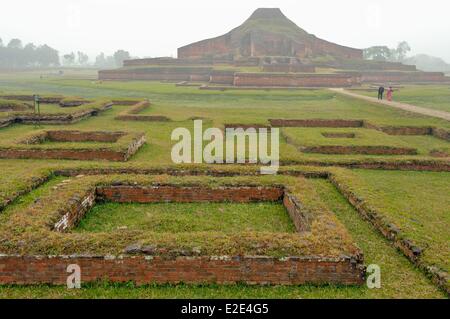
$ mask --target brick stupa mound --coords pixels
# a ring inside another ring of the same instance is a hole
[[[178,58],[199,58],[207,56],[224,57],[250,57],[273,56],[289,56],[302,58],[329,55],[337,58],[356,59],[363,59],[363,54],[362,50],[350,48],[332,43],[318,38],[302,29],[289,19],[277,8],[260,8],[255,11],[247,21],[243,24],[224,35],[216,38],[205,40],[182,47],[178,49]]]

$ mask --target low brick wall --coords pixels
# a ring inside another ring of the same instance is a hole
[[[73,100],[67,101],[63,100],[58,104],[62,107],[77,107],[91,102],[92,101],[80,100]]]
[[[364,122],[361,120],[346,120],[338,119],[334,120],[318,119],[300,119],[296,120],[278,119],[270,119],[269,122],[274,127],[331,127],[335,128],[352,127],[362,127]]]
[[[356,134],[354,133],[346,133],[328,132],[323,132],[322,135],[323,136],[327,138],[355,138],[356,136]]]
[[[122,132],[113,132],[91,131],[77,131],[55,130],[51,131],[47,131],[47,138],[52,141],[59,142],[84,142],[88,141],[97,142],[116,142],[121,137],[128,133]]]
[[[0,112],[9,112],[26,111],[30,111],[32,108],[32,106],[25,103],[5,101],[0,104]]]
[[[30,102],[34,101],[34,96],[32,95],[0,95],[0,98],[5,99],[22,101],[26,101]],[[58,104],[63,98],[62,96],[58,97],[59,96],[52,97],[40,96],[40,101],[41,103],[50,104]]]
[[[72,124],[80,121],[89,117],[98,115],[98,113],[108,110],[113,106],[113,102],[107,102],[98,108],[77,112],[70,114],[49,114],[38,116],[32,113],[28,114],[24,114],[14,115],[11,119],[12,123],[33,124],[39,123],[42,124],[56,124],[54,125],[63,124]]]
[[[171,120],[168,117],[164,116],[160,116],[140,115],[120,115],[115,118],[115,119],[123,121],[134,121],[153,122],[167,122]]]
[[[275,72],[294,73],[315,73],[316,69],[314,65],[292,64],[266,64],[264,65],[263,66],[263,72]]]
[[[86,192],[82,198],[75,198],[70,201],[70,206],[67,211],[64,215],[53,227],[53,231],[64,232],[70,230],[78,224],[89,210],[94,206],[97,198],[96,191],[95,189],[91,189]]]
[[[430,127],[400,127],[384,126],[379,128],[379,130],[390,135],[406,135],[406,136],[410,135],[414,136],[415,135],[431,135],[432,133],[432,128]]]
[[[330,176],[330,181],[357,211],[361,216],[363,218],[369,222],[387,239],[392,242],[394,246],[402,252],[408,259],[431,277],[434,283],[450,295],[450,275],[446,272],[437,268],[433,265],[429,265],[421,261],[423,249],[419,247],[411,240],[405,237],[397,226],[386,221],[383,215],[370,206],[363,198],[360,198],[347,187],[333,176]]]
[[[78,264],[81,269],[81,280],[83,284],[104,280],[120,283],[133,282],[140,286],[151,283],[164,284],[175,284],[179,283],[196,284],[202,283],[231,284],[237,283],[273,285],[326,284],[353,285],[363,284],[364,272],[360,264],[349,258],[336,259],[316,258],[301,258],[295,257],[280,259],[265,257],[231,257],[227,256],[207,257],[178,257],[173,259],[149,256],[51,256],[10,256],[0,255],[0,283],[23,285],[42,284],[65,285],[68,278],[67,267],[72,264]]]
[[[437,138],[444,139],[442,140],[450,141],[450,131],[444,129],[438,128],[433,128],[432,131],[432,135]]]
[[[290,216],[298,232],[305,232],[310,231],[310,226],[313,219],[313,214],[308,211],[296,198],[286,191],[283,198],[283,204]]]
[[[0,128],[6,127],[16,122],[16,119],[13,117],[9,117],[7,118],[0,118]]]
[[[301,147],[300,150],[305,153],[333,154],[351,154],[374,155],[418,155],[417,150],[412,148],[403,148],[383,146],[351,146],[326,145],[322,146],[317,146]]]
[[[185,187],[163,186],[147,187],[125,186],[116,186],[112,187],[98,187],[97,190],[98,199],[123,203],[132,203],[178,202],[182,203],[197,202],[236,202],[240,203],[270,201],[280,201],[284,195],[284,191],[282,187],[276,188],[272,187],[268,188],[262,187],[244,187],[234,188],[226,187],[214,189],[201,187]]]
[[[138,134],[133,139],[129,145],[123,147],[123,150],[119,150],[104,148],[81,149],[45,148],[13,148],[4,148],[0,149],[0,158],[19,159],[56,159],[79,160],[97,160],[120,161],[126,161],[137,152],[140,147],[146,142],[144,134]],[[20,142],[20,144],[37,145],[48,139],[48,140],[58,142],[82,142],[86,141],[105,142],[117,142],[119,138],[128,134],[121,132],[97,132],[65,131],[46,131],[32,136]]]
[[[347,285],[359,285],[364,283],[365,269],[363,265],[362,255],[344,256],[338,258],[316,257],[292,257],[278,258],[262,256],[159,256],[150,252],[136,252],[137,255],[107,256],[74,255],[70,256],[22,256],[0,255],[0,283],[21,285],[42,284],[65,285],[68,277],[67,266],[75,264],[80,266],[82,284],[103,280],[110,282],[133,282],[139,285],[154,283],[161,284],[175,284],[180,283],[197,284],[204,283],[231,284],[240,283],[266,285],[332,284]],[[55,231],[66,232],[76,225],[92,207],[97,199],[118,202],[130,202],[147,203],[172,201],[179,202],[227,202],[282,201],[299,232],[308,231],[312,216],[301,203],[282,186],[269,186],[265,187],[251,186],[225,187],[212,189],[207,187],[151,186],[109,185],[90,189],[81,197],[74,197],[70,202],[67,213],[52,227]]]
[[[151,104],[149,101],[145,100],[140,102],[136,103],[128,110],[121,113],[114,119],[124,121],[137,121],[160,122],[165,122],[170,121],[169,117],[157,115],[140,115],[139,113],[148,108]]]
[[[422,136],[429,135],[443,140],[450,141],[450,131],[441,128],[427,127],[413,127],[397,126],[399,127],[391,126],[386,126],[380,127],[370,123],[364,121],[364,126],[365,128],[378,130],[390,135],[415,135]]]
[[[248,128],[253,128],[257,130],[262,128],[266,129],[270,131],[273,128],[269,125],[257,124],[224,124],[224,128],[226,129],[228,128],[233,129],[237,129],[241,128],[245,130],[250,129]]]
[[[98,76],[99,80],[136,80],[171,81],[209,81],[212,70],[212,67],[193,67],[163,66],[153,67],[152,66],[132,69],[102,70],[98,72]]]
[[[174,202],[182,203],[201,202],[236,202],[240,203],[259,202],[273,202],[282,201],[285,194],[284,187],[261,187],[251,186],[212,188],[193,186],[189,187],[173,186],[169,185],[165,186],[111,185],[106,186],[99,186],[89,190],[81,197],[73,198],[70,202],[70,206],[62,218],[52,227],[56,231],[63,232],[67,231],[76,226],[88,211],[94,206],[96,201],[106,201],[122,203],[151,203]],[[300,206],[296,206],[291,208],[291,214],[301,215]],[[308,226],[303,225],[303,229]],[[305,218],[303,221],[308,222]]]
[[[56,159],[79,160],[97,160],[120,161],[125,161],[126,156],[125,152],[108,150],[82,149],[75,150],[65,149],[47,149],[49,150],[41,149],[0,149],[0,158],[8,159]]]
[[[234,76],[235,72],[233,71],[213,71],[211,74],[209,82],[215,84],[222,84],[233,85],[234,83]]]
[[[418,82],[416,83],[425,82],[444,82],[449,80],[445,77],[444,73],[438,72],[399,72],[377,71],[372,71],[370,72],[361,72],[361,78],[362,82],[370,82],[381,83],[390,82],[411,83]]]
[[[353,76],[344,74],[294,74],[258,73],[236,73],[234,83],[235,86],[240,86],[249,87],[253,86],[258,87],[264,86],[269,87],[345,87],[349,87],[355,84],[355,79]]]

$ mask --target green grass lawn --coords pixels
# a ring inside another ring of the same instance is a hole
[[[149,98],[153,105],[147,112],[165,116],[178,121],[198,116],[210,119],[217,123],[233,123],[237,121],[247,123],[266,123],[269,118],[310,118],[339,119],[356,119],[367,120],[382,125],[414,125],[419,126],[428,125],[442,127],[450,127],[447,121],[425,117],[384,106],[341,96],[327,90],[301,90],[287,91],[283,90],[263,91],[254,90],[244,91],[231,90],[223,92],[199,90],[195,87],[177,87],[173,84],[156,82],[140,81],[105,81],[101,83],[90,80],[51,78],[41,80],[37,77],[3,77],[0,73],[0,91],[21,91],[47,93],[58,93],[73,96],[81,96],[86,98],[97,97],[142,97]]]
[[[296,231],[294,226],[282,203],[250,203],[246,204],[230,203],[171,203],[135,204],[102,203],[93,207],[82,220],[76,229],[77,232],[102,232],[120,229],[127,229],[132,230],[137,229],[163,233],[168,232],[172,233],[189,232],[216,231],[226,233],[239,233],[245,231],[259,231],[283,233],[292,233]]]
[[[172,131],[179,127],[193,128],[192,117],[204,118],[204,128],[221,127],[228,123],[268,124],[268,119],[275,118],[297,119],[347,119],[366,120],[377,125],[450,127],[448,122],[342,96],[326,90],[264,91],[202,91],[192,87],[177,87],[173,84],[154,82],[97,82],[94,70],[79,70],[60,77],[49,71],[40,79],[40,72],[18,74],[0,73],[0,92],[6,93],[11,91],[43,94],[60,94],[90,98],[149,98],[153,105],[139,114],[168,116],[172,121],[167,123],[118,121],[113,119],[129,106],[116,105],[110,110],[74,124],[61,126],[16,124],[0,130],[0,143],[9,145],[18,139],[43,129],[54,130],[64,129],[97,131],[101,130],[142,132],[146,133],[147,143],[126,163],[114,163],[102,161],[34,160],[0,160],[0,207],[8,205],[0,215],[0,223],[17,214],[18,210],[43,197],[64,178],[58,177],[29,194],[20,197],[11,206],[9,199],[28,191],[31,185],[55,170],[67,168],[151,168],[172,164],[170,152],[174,143],[170,137]],[[69,291],[62,287],[0,287],[0,298],[33,298],[37,297],[60,298],[303,298],[438,298],[445,297],[433,284],[358,214],[334,188],[331,184],[324,180],[312,180],[318,199],[325,203],[345,226],[356,243],[364,252],[366,264],[379,264],[382,271],[382,290],[370,290],[364,287],[307,286],[295,287],[250,287],[242,285],[228,286],[191,286],[187,285],[134,287],[130,285],[100,284]],[[399,227],[404,235],[425,249],[423,259],[449,271],[449,208],[449,173],[354,170],[342,170],[347,177],[346,181],[353,191]],[[100,232],[123,227],[158,227],[159,231],[192,231],[217,227],[226,232],[237,227],[291,232],[293,226],[281,217],[286,216],[283,206],[272,204],[233,204],[226,207],[221,204],[164,204],[146,205],[105,203],[94,208],[76,231],[78,236],[88,236],[90,232]],[[354,143],[388,143],[419,149],[419,156],[389,156],[393,160],[433,159],[427,155],[433,149],[449,149],[448,142],[425,136],[390,136],[380,132],[357,129],[295,129],[291,132],[302,144],[305,139],[312,143],[342,143],[350,145]],[[404,102],[448,111],[448,87],[426,86],[408,87],[395,93],[394,98],[405,98]],[[281,159],[300,161],[309,160],[331,163],[384,157],[347,155],[303,154],[282,138],[280,142]],[[334,131],[356,132],[359,137],[354,139],[324,138],[321,133]],[[49,113],[72,112],[75,108],[61,108],[56,105],[43,105],[43,110]],[[241,165],[241,171],[255,169]],[[222,219],[224,214],[233,218]]]
[[[450,272],[450,173],[381,171],[363,170],[356,170],[354,174],[360,178],[355,180],[354,191],[366,201],[377,211],[381,213],[400,228],[405,237],[413,240],[420,247],[424,249],[423,258],[428,264],[437,266]]]

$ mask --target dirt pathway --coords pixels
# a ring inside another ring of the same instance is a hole
[[[379,100],[376,98],[366,96],[354,93],[346,90],[342,88],[331,88],[330,90],[337,93],[356,98],[367,101],[385,105],[411,112],[438,118],[450,121],[450,112],[434,110],[426,108],[404,103],[394,101],[390,102],[386,100]]]

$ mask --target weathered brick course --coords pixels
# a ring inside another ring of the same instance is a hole
[[[78,264],[81,269],[81,280],[83,284],[104,280],[120,283],[133,282],[139,285],[152,283],[165,284],[189,283],[188,284],[208,283],[225,284],[244,283],[252,285],[275,285],[323,284],[358,285],[363,283],[364,277],[364,271],[360,264],[349,258],[336,259],[316,258],[303,258],[295,257],[283,259],[264,257],[239,256],[195,257],[179,257],[171,259],[155,256],[53,256],[14,256],[0,255],[0,283],[24,285],[37,284],[44,284],[65,285],[68,277],[67,266],[71,264]]]

